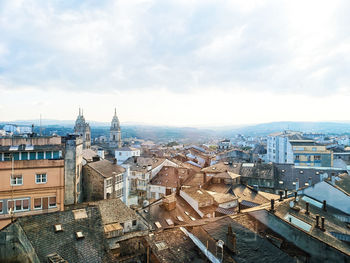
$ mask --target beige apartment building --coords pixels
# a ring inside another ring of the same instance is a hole
[[[60,210],[64,211],[64,161],[62,157],[61,137],[53,136],[55,137],[36,137],[32,138],[14,137],[5,137],[0,138],[0,230],[17,217],[35,214],[52,212]]]

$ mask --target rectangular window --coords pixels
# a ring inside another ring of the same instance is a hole
[[[21,155],[21,160],[27,160],[28,158],[28,153],[26,152],[22,152]]]
[[[13,157],[15,161],[19,160],[19,152],[15,152],[14,154],[13,152]]]
[[[112,179],[107,179],[106,184],[107,186],[111,186],[112,184]]]
[[[52,151],[47,151],[46,153],[45,151],[46,157],[45,159],[52,159]]]
[[[38,152],[38,160],[40,160],[44,159],[44,152]]]
[[[56,197],[49,197],[49,208],[57,207],[56,206]]]
[[[36,152],[30,152],[30,160],[35,160],[36,158]]]
[[[23,184],[23,180],[22,175],[14,175],[12,176],[11,177],[11,185],[15,186],[16,185],[21,185]]]
[[[0,213],[3,213],[3,201],[0,201]]]
[[[34,198],[34,209],[42,209],[42,198]]]
[[[53,154],[53,159],[59,159],[59,152],[58,151],[54,151]]]
[[[11,155],[8,153],[4,153],[4,161],[11,161]]]
[[[137,222],[136,220],[133,220],[132,223],[133,226],[136,226]]]
[[[315,155],[314,158],[314,160],[321,160],[321,156],[319,155]]]
[[[47,175],[45,174],[36,174],[36,183],[38,184],[42,184],[47,182]]]
[[[299,155],[296,155],[295,158],[296,161],[298,161],[300,157]]]
[[[14,212],[28,211],[29,209],[29,199],[18,199],[16,200],[9,200],[8,203],[8,212],[11,208]]]

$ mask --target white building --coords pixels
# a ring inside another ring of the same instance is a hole
[[[302,135],[298,132],[284,131],[285,132],[274,133],[269,135],[267,139],[267,161],[269,162],[280,163],[294,163],[292,146],[290,142],[290,140],[298,140],[303,139]]]
[[[129,158],[135,156],[140,156],[141,150],[136,148],[128,147],[123,147],[121,148],[117,148],[115,151],[115,157],[117,160],[117,164],[121,164]]]

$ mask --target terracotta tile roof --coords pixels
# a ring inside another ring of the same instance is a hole
[[[102,176],[106,178],[108,178],[112,176],[115,171],[116,174],[120,174],[125,172],[125,168],[124,168],[121,166],[114,164],[111,162],[107,160],[99,160],[101,161],[92,162],[87,164],[87,165],[96,171]]]

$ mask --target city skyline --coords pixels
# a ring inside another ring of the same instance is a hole
[[[153,125],[188,126],[214,126],[239,125],[280,121],[349,121],[347,105],[350,96],[348,69],[350,45],[347,12],[350,3],[343,1],[336,1],[329,4],[316,1],[305,2],[249,1],[214,2],[208,1],[102,1],[97,5],[92,1],[64,3],[39,1],[3,1],[0,10],[0,91],[1,95],[0,116],[1,121],[10,121],[22,119],[37,119],[41,113],[43,118],[60,120],[75,119],[79,107],[84,108],[87,119],[109,123],[115,106],[121,122],[143,123]]]

